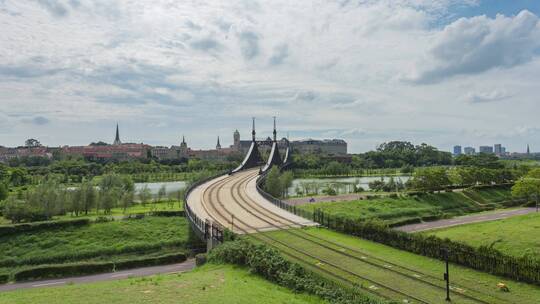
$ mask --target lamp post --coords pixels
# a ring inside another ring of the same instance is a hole
[[[446,271],[444,274],[444,279],[446,282],[446,301],[450,302],[451,301],[450,296],[450,292],[449,273],[449,259],[448,254],[449,252],[447,248],[443,248],[441,251],[444,256],[446,265]]]

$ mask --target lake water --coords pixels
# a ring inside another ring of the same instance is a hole
[[[306,187],[311,191],[308,192],[314,193],[316,190],[320,195],[324,189],[330,186],[341,194],[349,193],[353,192],[353,185],[355,184],[359,187],[369,191],[369,182],[382,179],[386,182],[391,178],[388,176],[371,176],[367,177],[355,177],[333,178],[306,178],[294,179],[292,185],[288,190],[289,195],[296,195],[296,188],[298,187],[304,191]],[[410,176],[403,175],[399,176],[392,176],[396,182],[400,181],[403,183],[407,182],[410,178]]]
[[[143,189],[145,185],[147,186],[151,194],[155,196],[163,185],[166,187],[166,191],[167,195],[172,194],[187,187],[187,183],[184,181],[176,181],[172,182],[159,182],[139,183],[135,183],[135,190],[137,194],[141,189]]]

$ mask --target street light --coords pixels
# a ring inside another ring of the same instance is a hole
[[[448,257],[449,250],[446,248],[442,248],[441,251],[445,259],[446,267],[446,271],[444,274],[444,279],[446,282],[446,301],[450,302],[451,301],[450,296],[450,292],[449,273],[449,255]]]

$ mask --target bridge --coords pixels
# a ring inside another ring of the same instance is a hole
[[[288,146],[282,159],[278,149],[276,125],[274,117],[274,125],[272,145],[268,159],[264,162],[258,149],[258,143],[255,138],[255,122],[253,118],[252,137],[251,145],[242,163],[233,170],[197,183],[187,190],[185,200],[185,207],[186,213],[196,233],[203,239],[213,239],[219,241],[225,228],[237,234],[245,234],[269,231],[279,229],[293,228],[318,225],[314,222],[303,218],[281,208],[277,202],[260,188],[260,184],[265,175],[273,167],[283,168],[290,163],[290,151]]]

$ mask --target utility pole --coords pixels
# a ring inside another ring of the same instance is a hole
[[[448,253],[449,253],[447,248],[444,248],[441,250],[444,256],[446,265],[446,271],[444,275],[444,279],[446,282],[446,301],[450,302],[451,301],[450,296],[450,292],[449,273],[449,258]]]

